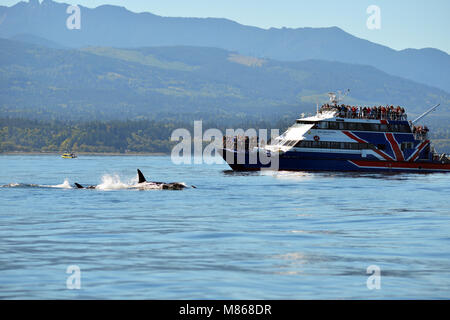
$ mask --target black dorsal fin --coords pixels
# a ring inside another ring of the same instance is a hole
[[[80,189],[81,189],[85,188],[81,185],[75,182],[75,186]]]
[[[142,183],[147,181],[146,180],[144,176],[140,170],[138,169],[137,168],[138,178],[138,183]]]

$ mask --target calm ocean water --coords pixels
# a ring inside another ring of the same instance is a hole
[[[174,165],[168,157],[146,156],[82,156],[77,159],[62,159],[57,155],[2,155],[0,162],[0,298],[50,299],[380,299],[450,298],[450,174],[398,174],[394,175],[325,173],[232,173],[226,165]],[[179,191],[151,190],[142,191],[119,188],[136,180],[136,168],[141,168],[148,180],[185,182],[198,188]],[[81,289],[69,290],[66,285],[67,268],[72,264],[81,269]],[[368,278],[367,269],[372,264],[381,269],[380,289],[369,290],[366,284]],[[75,181],[84,184],[102,184],[106,190],[77,190],[70,187]]]

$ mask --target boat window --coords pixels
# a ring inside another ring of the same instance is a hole
[[[299,141],[295,146],[295,147],[300,148],[311,148],[332,149],[336,149],[357,150],[368,149],[373,147],[373,146],[367,143],[344,142],[324,141]]]
[[[379,150],[385,150],[386,149],[386,145],[384,144],[378,144],[377,147]]]
[[[307,125],[313,125],[313,124],[317,125],[317,122],[313,121],[306,121],[298,120],[297,119],[296,124]]]
[[[414,149],[414,143],[412,142],[402,142],[401,145],[401,150],[404,151],[407,149]]]
[[[401,145],[401,150],[404,151],[409,148],[407,148],[407,143],[406,142],[402,142]]]
[[[411,133],[411,129],[409,125],[398,125],[399,129],[398,128],[398,132],[409,133]]]
[[[300,148],[302,147],[305,148],[307,147],[307,141],[299,141],[295,146],[295,147]]]
[[[351,122],[323,121],[315,123],[312,129],[320,129],[341,130],[364,131],[390,132],[411,133],[411,129],[408,124],[381,124],[371,123],[355,122]],[[297,121],[297,125],[308,124],[310,125],[314,122],[301,121]]]
[[[297,120],[295,125],[292,127],[301,127],[303,125],[312,125],[314,126],[310,129],[317,129],[318,127],[318,123],[313,121],[307,121]]]
[[[328,129],[329,125],[329,122],[325,121],[322,121],[318,123],[317,126],[320,129]]]
[[[339,129],[339,123],[335,122],[329,122],[329,128],[333,130],[335,130]]]
[[[287,140],[283,141],[283,146],[290,146],[295,144],[296,142],[297,141],[290,140]]]
[[[330,142],[330,148],[333,149],[339,149],[340,147],[340,142]]]
[[[356,127],[357,129],[355,130],[364,131],[365,131],[365,127],[363,123],[356,123]]]
[[[370,144],[366,143],[360,143],[359,145],[359,149],[361,150],[365,149],[369,149],[370,148]]]

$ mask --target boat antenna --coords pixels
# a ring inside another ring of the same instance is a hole
[[[341,91],[337,91],[339,92],[339,97],[338,102],[340,102],[342,100],[349,94],[350,90],[351,89],[347,89],[344,94],[345,95],[341,95]]]
[[[329,97],[330,97],[330,101],[331,103],[336,105],[340,103],[340,101],[341,101],[347,96],[350,91],[348,88],[342,96],[342,92],[340,90],[336,91],[338,92],[338,95],[335,94],[337,93],[332,92],[328,93]]]
[[[338,100],[336,94],[333,92],[332,92],[328,93],[328,94],[330,101],[331,104],[337,104],[338,102]]]
[[[425,112],[417,118],[411,122],[413,123],[411,124],[415,124],[416,123],[426,116],[430,113],[434,111],[439,105],[440,107],[440,104],[438,104],[436,105]]]

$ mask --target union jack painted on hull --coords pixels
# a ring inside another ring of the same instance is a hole
[[[360,116],[354,117],[342,117],[337,110],[333,109],[319,112],[315,116],[297,119],[295,124],[265,147],[250,146],[236,142],[231,145],[224,145],[221,154],[233,170],[245,171],[250,170],[259,170],[267,168],[278,170],[307,171],[385,171],[396,172],[400,171],[421,172],[450,171],[450,162],[447,156],[436,154],[426,132],[415,132],[415,128],[412,122],[406,120],[406,115],[382,119],[376,119]],[[275,167],[272,163],[267,163],[267,157],[277,162]]]

